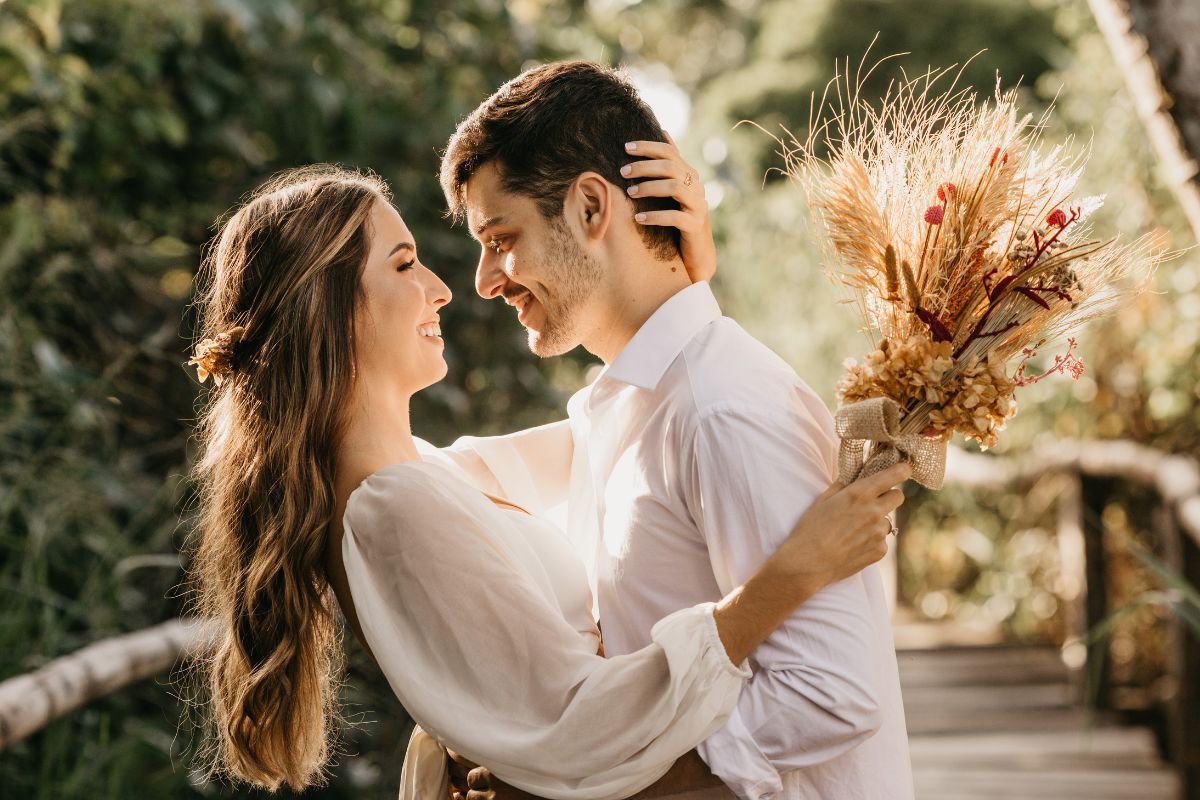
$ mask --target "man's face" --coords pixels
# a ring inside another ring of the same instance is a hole
[[[481,243],[481,254],[476,273],[476,291],[485,299],[501,297],[518,311],[518,320],[527,330],[530,350],[542,357],[565,353],[580,344],[588,323],[591,301],[603,275],[601,264],[582,247],[561,216],[547,220],[532,199],[506,190],[494,165],[486,163],[466,184],[467,221],[472,234]]]

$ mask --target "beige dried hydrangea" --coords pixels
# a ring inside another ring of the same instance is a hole
[[[928,336],[916,334],[896,344],[885,338],[877,349],[866,356],[866,363],[861,365],[849,359],[845,373],[837,386],[837,394],[844,405],[879,396],[890,397],[903,407],[910,406],[910,401],[940,404],[944,398],[943,377],[953,364],[951,342],[933,342]]]
[[[966,438],[978,441],[984,450],[995,445],[998,434],[1017,410],[1014,392],[1016,384],[1006,373],[1003,360],[993,352],[989,352],[986,362],[972,357],[960,373],[952,379],[946,389],[948,401],[930,413],[931,428],[941,433],[958,432]]]
[[[879,348],[867,355],[864,365],[849,359],[844,374],[836,388],[843,406],[876,397],[889,397],[909,411],[923,403],[934,407],[929,416],[930,425],[923,433],[947,439],[955,431],[979,442],[984,449],[994,446],[998,435],[1017,408],[1014,396],[1016,384],[1006,373],[1003,360],[993,352],[985,361],[972,356],[958,374],[947,377],[954,363],[951,342],[935,342],[919,333],[897,343],[884,338]]]

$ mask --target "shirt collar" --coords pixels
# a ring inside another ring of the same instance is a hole
[[[679,291],[660,306],[640,328],[615,359],[604,371],[598,380],[608,378],[649,390],[654,390],[667,370],[690,340],[711,322],[721,317],[721,310],[707,282],[698,282]]]

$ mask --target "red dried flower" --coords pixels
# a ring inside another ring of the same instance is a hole
[[[1038,375],[1031,375],[1027,374],[1028,360],[1037,354],[1037,348],[1044,344],[1044,339],[1033,348],[1027,348],[1023,350],[1024,360],[1013,377],[1016,386],[1022,387],[1034,384],[1056,373],[1068,375],[1073,379],[1077,380],[1084,374],[1085,364],[1073,353],[1078,344],[1076,338],[1069,338],[1067,353],[1055,356],[1053,365],[1044,372]]]
[[[1001,148],[997,147],[996,146],[989,162],[989,167],[993,167],[1001,152]]]
[[[937,191],[937,195],[939,202],[946,203],[947,199],[955,196],[957,189],[956,184],[948,182],[938,187]]]
[[[1056,209],[1048,216],[1046,221],[1050,225],[1060,228],[1065,227],[1068,221],[1068,217],[1064,211],[1060,209]]]
[[[924,217],[925,222],[932,225],[939,225],[943,222],[944,216],[944,207],[939,205],[933,205],[925,210]]]

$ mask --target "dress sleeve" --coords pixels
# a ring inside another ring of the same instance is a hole
[[[592,653],[593,644],[572,629],[526,574],[495,528],[513,523],[469,487],[438,478],[422,467],[402,463],[376,473],[357,488],[348,505],[341,551],[358,619],[369,645],[395,693],[416,722],[431,735],[512,785],[541,796],[570,799],[625,797],[649,785],[668,770],[674,760],[719,728],[730,714],[750,670],[732,664],[720,642],[710,602],[676,612],[654,626],[651,646],[608,660]]]
[[[566,503],[569,490],[573,449],[573,438],[569,420],[556,422],[505,435],[484,437],[463,436],[447,447],[436,448],[418,439],[418,445],[423,457],[453,467],[479,489],[505,498],[520,505],[533,513],[541,515]]]

